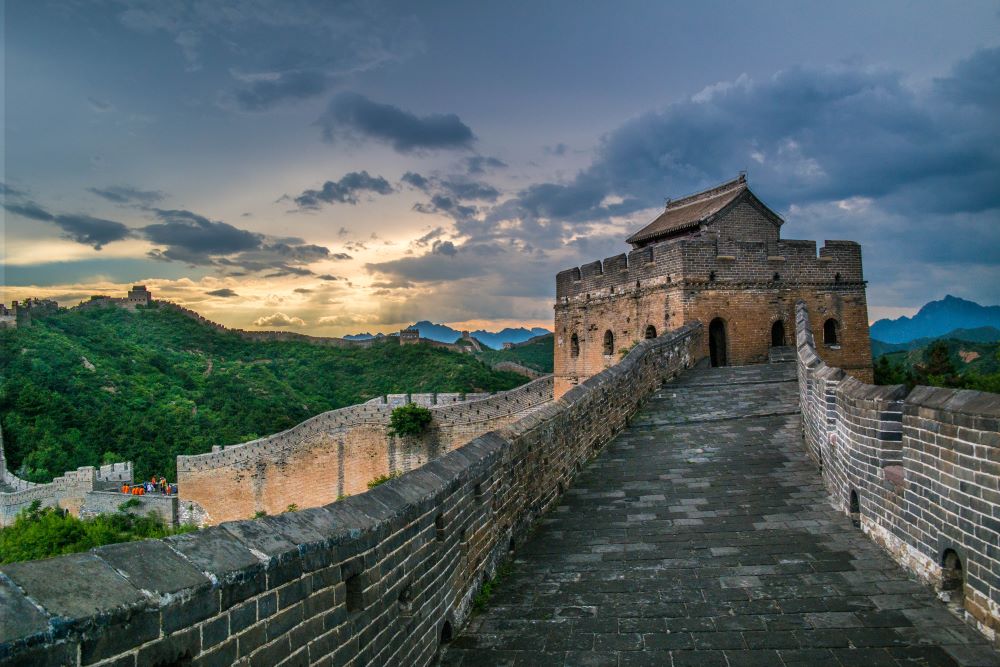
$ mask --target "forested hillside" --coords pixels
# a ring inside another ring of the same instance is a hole
[[[492,370],[474,357],[422,345],[400,346],[395,339],[366,348],[330,348],[299,342],[248,342],[231,333],[219,332],[178,313],[153,307],[133,312],[115,308],[70,311],[36,320],[30,328],[0,331],[0,411],[8,465],[28,480],[43,482],[79,466],[126,460],[135,461],[137,475],[166,474],[173,479],[176,455],[208,452],[212,446],[233,444],[286,429],[317,413],[361,402],[386,393],[488,391],[510,389],[526,381],[522,375]]]
[[[488,364],[494,364],[504,361],[514,362],[543,373],[553,373],[554,334],[548,334],[539,336],[526,342],[507,350],[485,350],[477,355],[481,359]]]
[[[1000,393],[1000,342],[972,342],[945,337],[913,349],[887,352],[877,356],[874,366],[876,384],[906,384],[909,388],[917,384],[970,389]]]

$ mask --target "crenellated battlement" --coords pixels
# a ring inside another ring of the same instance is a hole
[[[860,245],[852,241],[828,240],[817,250],[817,242],[809,240],[749,241],[724,241],[708,235],[663,242],[558,272],[556,284],[557,304],[580,297],[598,298],[646,287],[672,285],[697,285],[710,282],[735,284],[764,283],[843,285],[864,283]]]
[[[293,504],[301,508],[318,506],[364,490],[371,479],[414,469],[492,429],[499,428],[533,412],[553,399],[553,377],[547,376],[505,392],[479,396],[477,400],[449,401],[460,396],[445,394],[441,403],[429,405],[433,420],[424,436],[399,437],[391,434],[390,421],[393,410],[412,399],[413,395],[392,396],[319,414],[281,433],[191,456],[177,457],[178,481],[182,511],[190,506],[201,523],[212,523],[251,516],[258,512],[279,513]],[[417,400],[436,397],[432,395],[417,395]]]
[[[854,519],[856,525],[900,564],[922,580],[938,588],[946,599],[956,594],[949,581],[950,554],[959,559],[962,583],[955,606],[961,615],[990,639],[997,640],[1000,616],[1000,555],[995,546],[1000,538],[1000,524],[997,520],[998,482],[1000,478],[1000,396],[991,393],[919,386],[909,393],[903,385],[878,386],[859,381],[820,359],[807,305],[800,301],[796,308],[796,334],[799,389],[805,448],[820,468],[821,475],[835,505]]]

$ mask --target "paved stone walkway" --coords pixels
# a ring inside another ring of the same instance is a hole
[[[679,381],[664,386],[622,434],[580,476],[561,502],[517,555],[512,574],[500,584],[485,613],[478,614],[442,652],[441,665],[587,665],[728,666],[1000,665],[999,657],[977,633],[953,616],[928,588],[911,579],[843,516],[831,509],[817,469],[806,457],[801,439],[793,364],[688,371]]]

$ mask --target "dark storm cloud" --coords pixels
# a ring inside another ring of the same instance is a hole
[[[276,255],[286,259],[301,262],[312,262],[330,258],[332,256],[328,248],[314,244],[306,244],[301,239],[291,240],[286,239],[278,242],[261,244],[261,253]]]
[[[214,0],[208,3],[191,0],[160,2],[149,0],[114,0],[119,9],[118,18],[125,27],[144,33],[166,33],[183,55],[187,71],[210,70],[228,71],[231,78],[218,97],[222,107],[249,112],[267,111],[281,104],[313,98],[325,93],[338,80],[406,59],[421,48],[420,30],[411,14],[388,11],[382,2],[348,3],[331,3],[324,0],[286,0],[280,4],[234,0]]]
[[[430,243],[444,234],[446,232],[441,226],[433,229],[421,237],[415,240],[414,243],[419,246],[426,246]]]
[[[4,202],[4,208],[10,212],[25,218],[42,221],[51,222],[55,220],[55,216],[33,202]]]
[[[421,190],[426,191],[430,188],[431,184],[430,180],[419,173],[411,172],[406,172],[401,179],[402,182],[415,188]]]
[[[314,273],[306,266],[313,262],[338,257],[323,246],[305,243],[303,239],[294,237],[274,238],[235,227],[222,221],[213,221],[199,214],[186,210],[151,209],[161,222],[139,229],[143,236],[153,243],[165,247],[152,249],[147,255],[156,260],[184,262],[193,265],[213,266],[230,275],[238,275],[247,272],[265,273],[265,277],[292,275],[307,276]]]
[[[430,202],[419,202],[413,205],[413,210],[422,213],[444,215],[460,222],[474,218],[481,211],[477,207],[468,203],[478,201],[495,202],[500,196],[500,191],[486,182],[471,180],[463,176],[442,178],[436,177],[427,177],[415,172],[406,172],[401,179],[403,183],[431,195]]]
[[[488,184],[475,181],[467,181],[445,180],[440,183],[441,187],[457,199],[468,200],[476,200],[495,201],[500,195],[499,190]]]
[[[434,283],[457,280],[490,274],[496,268],[492,263],[496,257],[505,254],[504,249],[497,245],[489,244],[466,244],[458,246],[450,241],[434,240],[431,250],[418,257],[406,257],[386,262],[366,264],[366,271],[383,276],[387,279],[385,285],[408,286],[412,283]]]
[[[317,122],[321,126],[325,140],[331,141],[342,135],[361,138],[369,138],[389,143],[397,152],[406,153],[423,150],[446,149],[461,149],[470,147],[475,138],[471,129],[454,114],[434,114],[420,116],[392,105],[375,102],[358,93],[346,92],[335,96]]]
[[[1000,79],[1000,47],[989,49],[983,49],[956,64],[950,76],[937,80],[936,84],[942,94],[956,102],[987,110],[1000,111],[1000,88],[997,84]]]
[[[475,175],[482,174],[493,170],[506,168],[508,165],[498,158],[490,156],[473,156],[465,159],[464,161],[468,175]]]
[[[0,195],[14,197],[20,197],[26,194],[22,191],[6,184],[7,183],[0,182]]]
[[[417,203],[412,207],[414,211],[427,214],[440,214],[448,216],[458,220],[463,220],[471,218],[477,214],[477,208],[472,206],[463,205],[453,198],[445,195],[433,195],[429,203]]]
[[[153,209],[155,216],[163,222],[146,226],[141,231],[153,243],[169,246],[193,256],[227,255],[259,248],[264,238],[259,234],[240,229],[221,221],[212,221],[202,216],[187,210],[175,210]]]
[[[282,72],[253,80],[232,92],[232,97],[239,109],[253,112],[266,111],[285,101],[306,99],[318,96],[326,90],[328,85],[328,76],[319,70]]]
[[[133,235],[133,231],[122,223],[83,214],[52,214],[36,203],[29,202],[4,202],[4,208],[8,211],[25,218],[55,224],[63,230],[63,237],[79,243],[92,246],[96,250],[101,250],[105,244],[126,239]]]
[[[81,214],[56,215],[53,221],[63,229],[65,237],[82,244],[90,245],[96,250],[100,250],[108,243],[123,240],[131,236],[132,232],[127,226],[119,222],[103,219]]]
[[[157,191],[143,190],[130,186],[108,186],[110,187],[100,188],[95,187],[87,188],[88,191],[104,199],[117,204],[124,204],[148,206],[163,200],[165,196],[163,192]]]
[[[527,188],[496,213],[516,217],[546,217],[570,221],[595,219],[659,205],[665,196],[683,194],[731,177],[747,167],[756,189],[776,194],[768,202],[779,207],[795,202],[805,203],[859,196],[882,198],[893,207],[927,208],[950,212],[983,210],[1000,206],[1000,126],[995,121],[998,104],[996,73],[1000,65],[1000,48],[978,52],[924,92],[907,87],[900,72],[846,67],[789,69],[758,83],[745,77],[709,88],[662,111],[643,114],[606,136],[593,164],[567,183],[542,183]],[[608,195],[626,199],[613,207],[603,203]]]
[[[363,193],[386,195],[391,194],[394,190],[387,180],[380,176],[372,176],[366,171],[352,172],[345,175],[338,181],[326,181],[319,190],[312,189],[306,190],[294,198],[295,203],[302,209],[319,209],[322,203],[345,203],[353,205],[358,204],[358,196]]]
[[[225,298],[230,298],[239,296],[235,291],[229,288],[222,288],[215,290],[209,291],[205,293],[206,295]]]
[[[789,220],[787,234],[802,238],[852,238],[865,245],[873,303],[921,303],[930,297],[926,288],[907,278],[912,270],[895,259],[904,255],[940,284],[957,284],[962,273],[990,276],[999,285],[994,248],[1000,247],[1000,124],[999,49],[983,49],[955,65],[949,74],[923,87],[910,86],[901,72],[863,67],[792,68],[757,82],[746,77],[715,85],[659,111],[642,114],[604,136],[592,164],[565,182],[537,183],[478,215],[456,220],[456,235],[467,243],[509,242],[547,251],[574,249],[579,259],[583,246],[566,242],[593,234],[588,227],[661,207],[665,196],[678,196],[727,180],[746,168],[754,191]],[[644,214],[627,225],[633,228],[647,221]],[[508,275],[524,273],[507,265]]]

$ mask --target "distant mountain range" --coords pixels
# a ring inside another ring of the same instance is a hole
[[[870,327],[870,335],[872,339],[886,343],[901,344],[923,338],[940,338],[947,334],[951,337],[958,337],[951,334],[956,330],[976,330],[986,327],[1000,329],[1000,306],[983,306],[971,301],[948,295],[943,299],[927,303],[912,317],[901,317],[893,320],[883,319],[876,322]],[[988,332],[978,332],[988,336]]]
[[[895,352],[917,350],[925,347],[935,340],[948,339],[976,343],[989,343],[1000,342],[1000,329],[993,327],[980,327],[971,329],[955,329],[940,336],[920,338],[901,343],[888,343],[872,338],[872,351],[873,357],[877,357]]]
[[[548,329],[535,327],[531,329],[521,327],[517,328],[505,328],[498,332],[491,332],[483,330],[472,331],[471,335],[484,345],[492,349],[501,349],[506,342],[517,343],[523,342],[533,337],[551,333]],[[427,321],[420,321],[408,327],[418,329],[422,338],[448,343],[454,343],[461,335],[461,331],[442,324],[437,324]],[[369,340],[383,335],[367,333],[342,336],[349,340]]]

